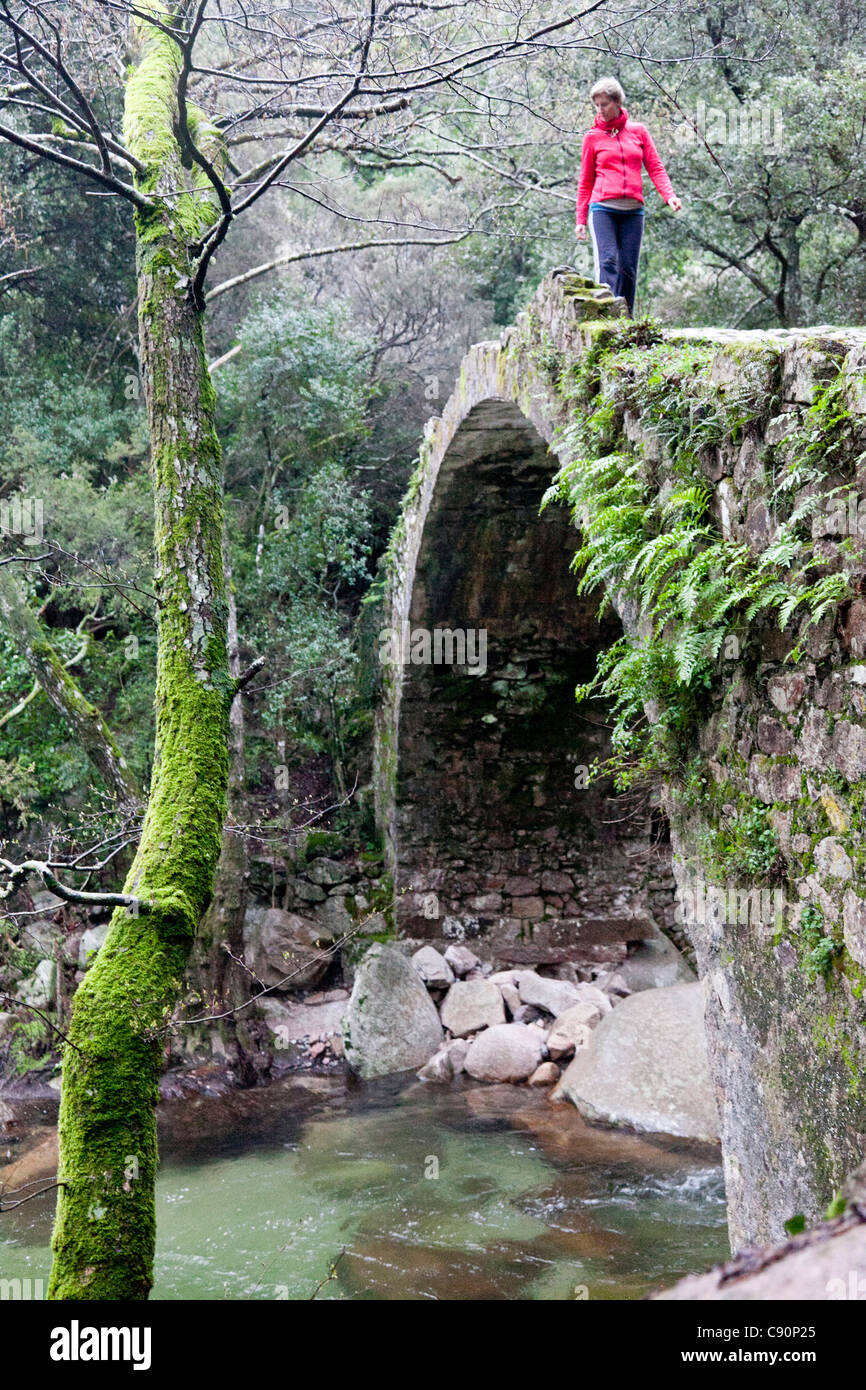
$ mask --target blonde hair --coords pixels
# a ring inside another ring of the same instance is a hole
[[[625,96],[623,88],[617,79],[613,77],[603,77],[596,82],[591,89],[590,94],[591,99],[595,99],[596,95],[605,94],[617,102],[620,106],[624,106]]]

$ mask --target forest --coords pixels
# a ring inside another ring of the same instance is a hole
[[[866,574],[858,509],[866,467],[866,17],[850,0],[587,0],[303,0],[1,0],[0,37],[0,1301],[721,1299],[708,1267],[796,1241],[796,1268],[773,1256],[738,1269],[745,1299],[838,1299],[865,1271],[866,1161],[866,870],[859,827],[866,803]],[[613,183],[580,224],[590,132],[618,147],[641,131],[635,183]],[[635,291],[612,279],[601,227],[642,227]],[[839,1256],[819,1272],[808,1252],[832,1235]]]

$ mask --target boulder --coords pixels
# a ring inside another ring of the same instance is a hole
[[[444,957],[457,978],[462,978],[471,970],[479,965],[479,960],[468,947],[458,944],[452,944],[446,949]]]
[[[27,921],[21,930],[21,944],[28,950],[35,951],[38,955],[48,958],[55,958],[57,946],[65,939],[63,930],[47,918],[37,918]]]
[[[352,1070],[366,1078],[421,1068],[442,1045],[443,1031],[436,1008],[417,972],[399,949],[376,942],[369,948],[358,969],[343,1026],[345,1057]]]
[[[536,1006],[557,1018],[568,1008],[580,999],[578,992],[579,986],[575,986],[566,981],[552,979],[540,976],[532,971],[520,971],[518,981],[518,986],[521,1002],[526,1005]]]
[[[350,870],[344,865],[332,859],[323,857],[313,861],[304,868],[303,872],[305,877],[313,884],[326,887],[344,883],[351,878]]]
[[[87,928],[82,934],[80,939],[77,958],[79,966],[83,969],[87,968],[103,945],[109,930],[108,922]]]
[[[543,1059],[544,1037],[540,1030],[518,1023],[502,1023],[487,1028],[476,1037],[469,1047],[464,1064],[466,1072],[476,1080],[501,1083],[524,1081],[533,1074]]]
[[[453,1073],[456,1076],[465,1070],[465,1059],[470,1045],[468,1041],[464,1039],[455,1039],[446,1045],[446,1049],[452,1065]]]
[[[278,986],[288,992],[312,988],[325,976],[332,958],[324,953],[328,948],[327,932],[319,926],[282,909],[253,905],[245,912],[243,936],[245,962],[267,987]]]
[[[35,971],[16,986],[17,997],[24,1003],[39,1009],[48,1009],[54,1002],[56,991],[56,961],[44,959],[37,964]]]
[[[454,982],[454,973],[451,966],[446,959],[433,946],[424,946],[414,953],[411,959],[411,963],[427,987],[431,989],[444,989]]]
[[[315,1003],[308,1001],[301,1002],[292,1000],[285,1002],[267,994],[259,1005],[274,1035],[276,1047],[287,1047],[291,1042],[324,1039],[340,1031],[347,1007],[347,999]]]
[[[554,1062],[548,1061],[540,1064],[528,1079],[528,1085],[533,1086],[547,1086],[555,1084],[560,1078],[560,1069]]]
[[[547,1045],[550,1056],[556,1060],[568,1057],[588,1044],[591,1031],[601,1020],[601,1013],[595,1004],[587,1002],[581,1002],[572,1006],[556,1019],[547,1037]]]
[[[454,1075],[452,1060],[447,1049],[443,1048],[433,1055],[427,1063],[418,1071],[417,1076],[419,1080],[429,1081],[439,1083],[445,1083],[451,1081]]]
[[[684,983],[693,983],[696,978],[695,972],[677,947],[657,928],[652,936],[636,944],[625,961],[618,967],[617,972],[632,992]]]
[[[580,982],[575,988],[577,995],[577,1002],[585,1002],[595,1005],[603,1016],[611,1011],[612,1005],[609,997],[598,985],[587,982]]]
[[[317,927],[321,935],[333,938],[344,937],[359,929],[346,906],[345,898],[337,895],[331,895],[312,909]],[[360,928],[361,934],[372,930],[367,920]]]
[[[508,1014],[514,1019],[518,1011],[522,1008],[519,991],[514,985],[507,983],[503,983],[499,985]]]
[[[488,980],[480,978],[469,981],[458,981],[452,984],[441,1006],[441,1024],[456,1037],[462,1037],[479,1030],[506,1022],[502,995],[499,988]]]
[[[711,1142],[719,1138],[719,1120],[709,1071],[704,1023],[704,992],[699,982],[641,991],[622,1001],[593,1031],[589,1044],[578,1052],[564,1074],[554,1098],[571,1100],[586,1118],[647,1132],[658,1132]]]

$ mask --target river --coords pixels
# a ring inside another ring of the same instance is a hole
[[[655,1136],[642,1136],[587,1126],[571,1106],[553,1106],[545,1094],[521,1086],[427,1085],[405,1077],[360,1084],[333,1077],[291,1077],[261,1090],[164,1102],[160,1108],[162,1166],[157,1189],[158,1237],[154,1299],[223,1299],[512,1300],[633,1299],[728,1256],[723,1182],[717,1151]],[[53,1194],[0,1216],[0,1279],[47,1280]]]

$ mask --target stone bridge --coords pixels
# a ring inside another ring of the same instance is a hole
[[[662,929],[687,937],[705,985],[708,1040],[719,1108],[733,1245],[780,1238],[785,1219],[799,1212],[816,1219],[866,1151],[866,850],[862,838],[866,766],[866,576],[859,519],[866,503],[866,330],[826,327],[759,332],[708,329],[637,332],[606,292],[575,275],[554,273],[503,337],[471,348],[442,415],[428,422],[417,468],[385,561],[381,696],[376,719],[375,774],[377,805],[403,935],[430,940],[482,938],[501,963],[579,960]],[[592,678],[598,657],[624,635],[636,645],[647,635],[646,616],[624,591],[579,598],[572,563],[581,537],[566,505],[539,506],[569,448],[569,426],[601,408],[608,449],[634,461],[662,497],[678,484],[688,456],[692,477],[707,486],[716,533],[759,559],[778,540],[776,487],[787,469],[791,505],[802,507],[820,572],[847,576],[816,623],[781,629],[774,619],[735,622],[700,701],[678,768],[618,795],[609,777],[588,778],[593,762],[610,754],[610,722],[600,702],[575,703],[574,687]],[[691,420],[692,453],[676,448],[668,421]],[[708,400],[725,428],[700,434]]]

